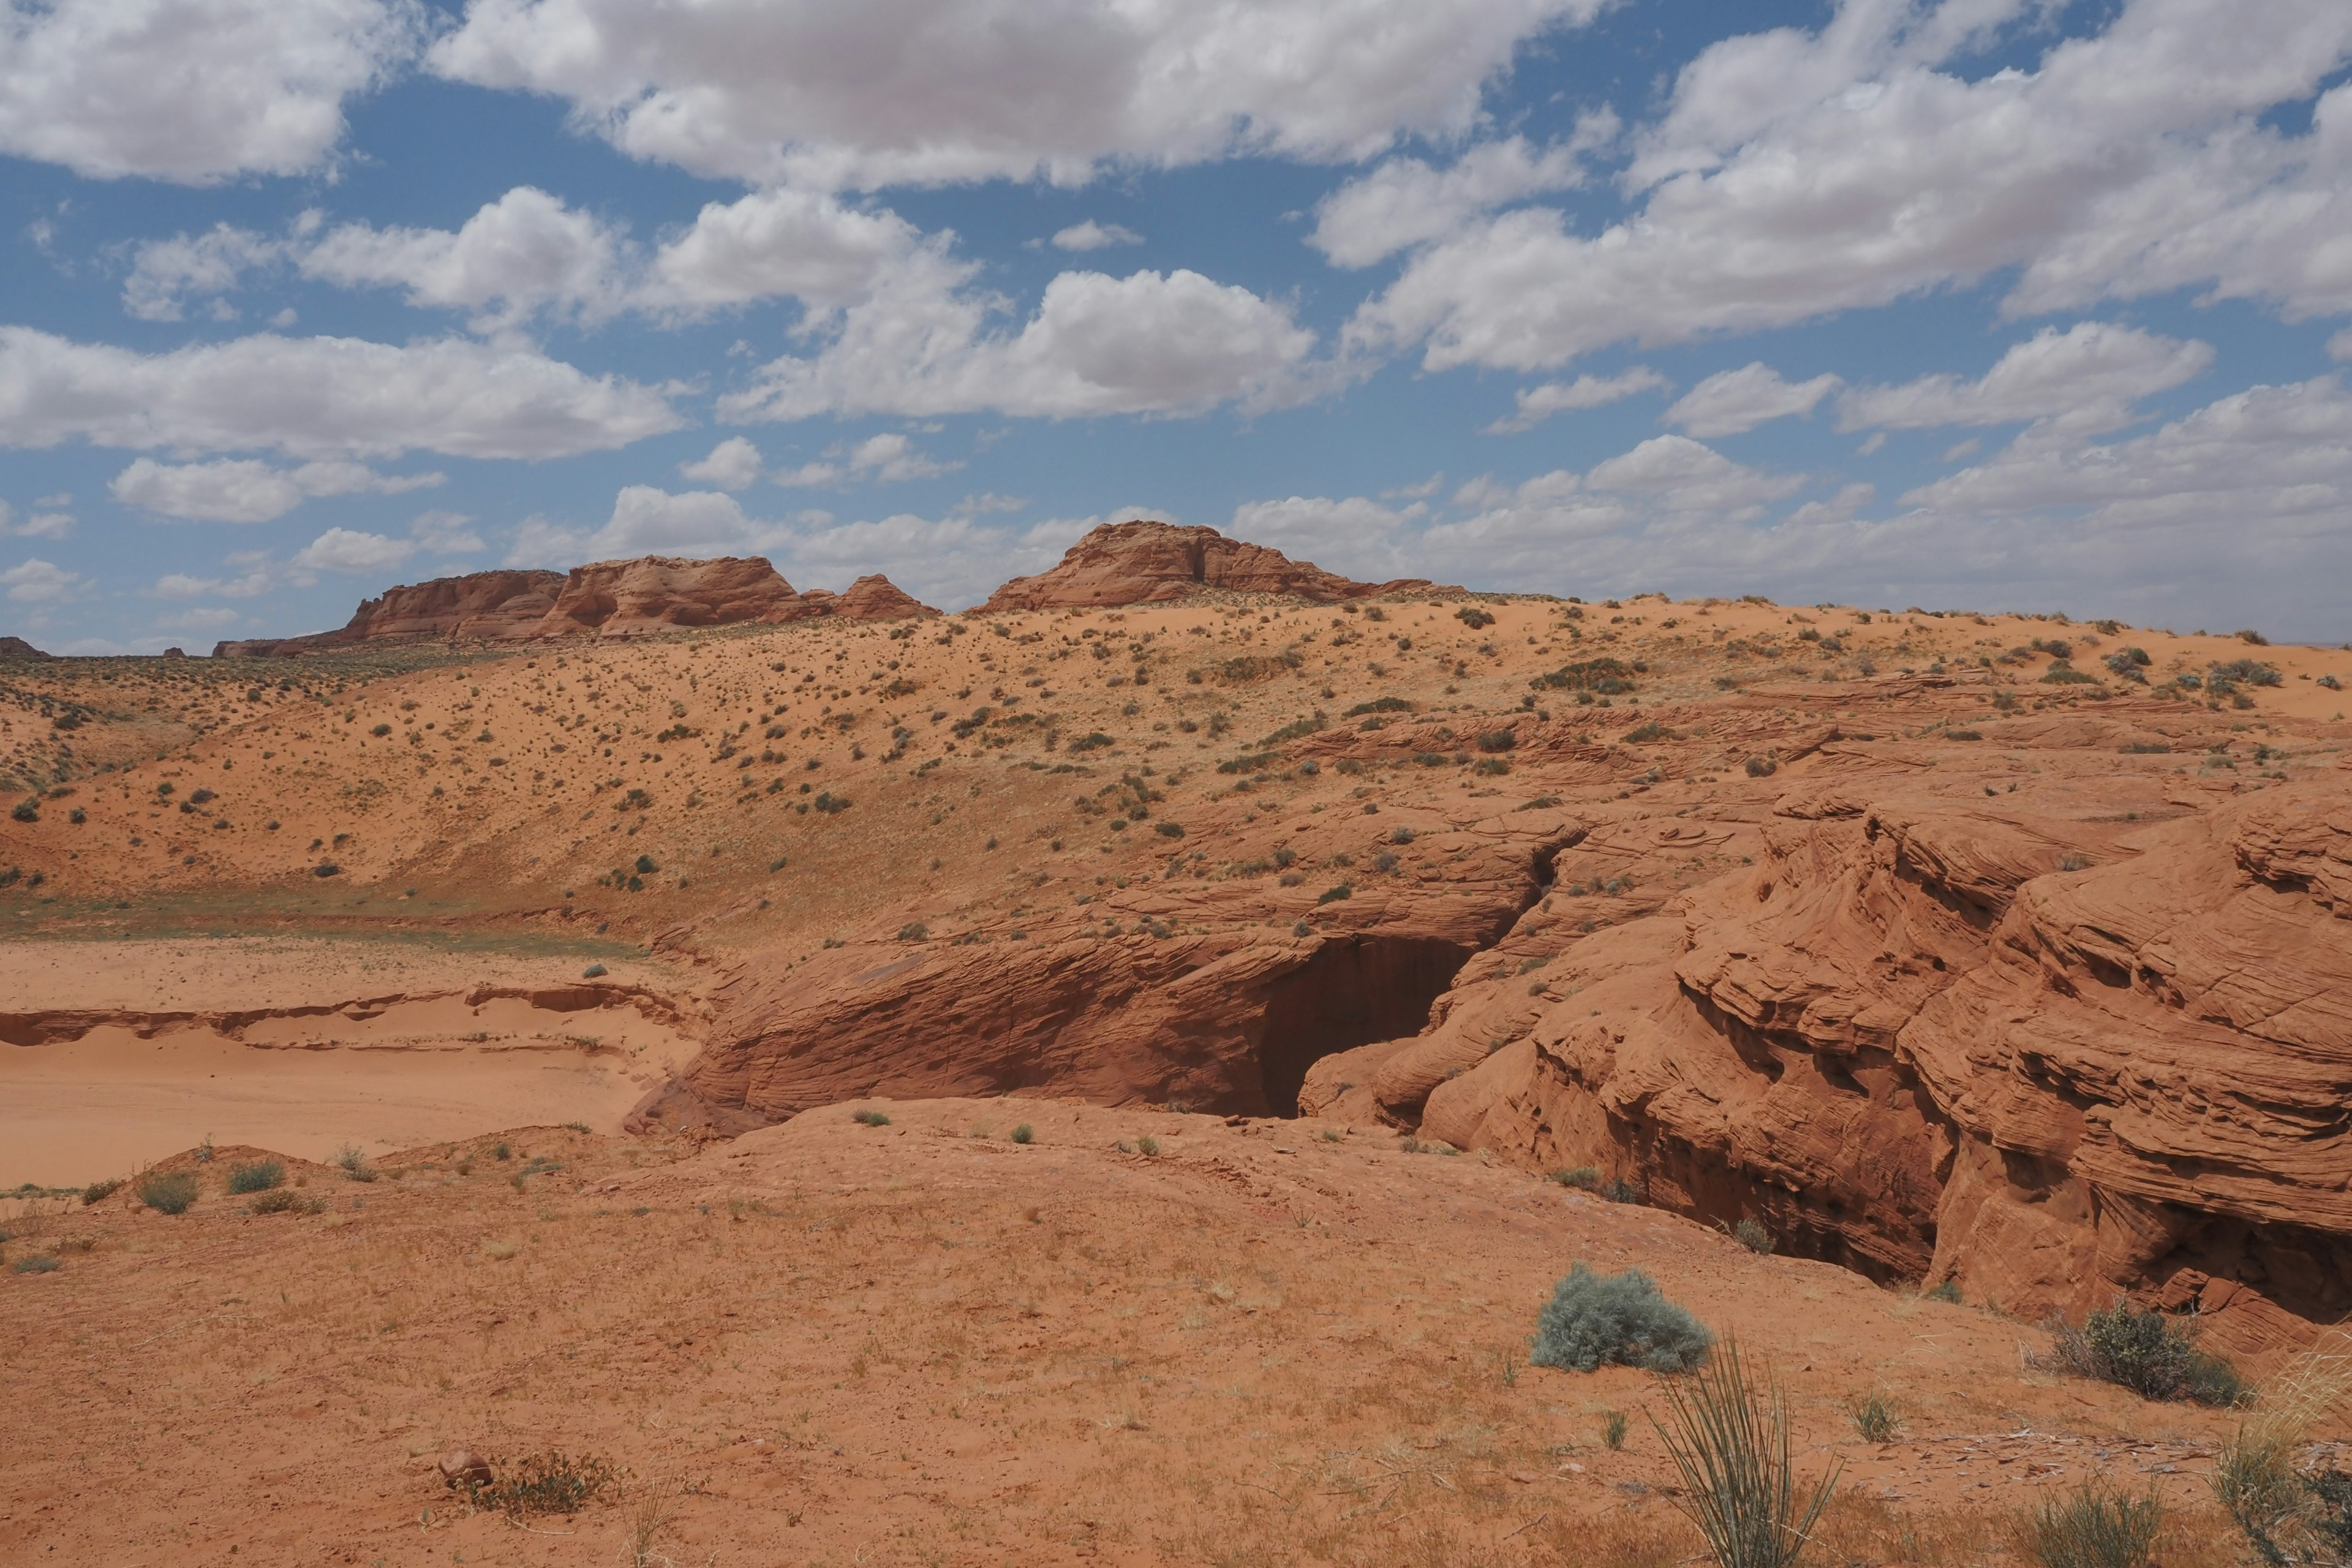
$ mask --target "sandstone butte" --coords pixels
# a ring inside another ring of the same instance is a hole
[[[1419,578],[1372,584],[1348,580],[1303,562],[1293,562],[1278,551],[1234,539],[1205,526],[1179,527],[1149,520],[1098,525],[1071,548],[1057,565],[1045,574],[1009,580],[977,609],[980,614],[1113,606],[1174,602],[1204,589],[1288,595],[1318,605],[1369,598],[1386,594],[1433,591],[1434,585]]]
[[[887,620],[936,615],[877,574],[861,578],[841,595],[820,589],[798,593],[762,557],[698,560],[646,557],[589,563],[565,573],[529,570],[491,571],[394,587],[379,598],[364,601],[344,628],[297,637],[220,642],[214,657],[289,657],[353,648],[432,642],[524,642],[590,636],[631,637],[659,630],[757,623],[772,625],[829,616],[850,620]]]
[[[1586,1167],[1654,1217],[1592,1255],[1670,1265],[1743,1219],[1772,1234],[1779,1258],[1706,1251],[1725,1313],[1778,1311],[1801,1265],[1906,1290],[1949,1282],[2009,1333],[2117,1298],[2197,1314],[2205,1343],[2260,1367],[2352,1312],[2352,785],[2343,650],[2042,616],[1642,597],[1601,603],[1345,581],[1206,531],[1134,523],[1089,533],[1058,565],[959,616],[926,616],[877,578],[835,600],[792,593],[763,562],[624,562],[555,574],[488,574],[390,593],[299,661],[16,658],[0,679],[0,762],[23,805],[0,825],[0,1182],[79,1183],[181,1153],[200,1131],[316,1163],[347,1140],[457,1182],[500,1128],[571,1121],[599,1189],[711,1205],[730,1193],[892,1192],[913,1169],[964,1172],[925,1199],[961,1215],[1019,1121],[1115,1160],[1118,1125],[1169,1142],[1151,1176],[1256,1203],[1271,1179],[1234,1151],[1297,1118],[1340,1146],[1470,1151],[1582,1226],[1581,1199],[1531,1178]],[[1441,1187],[1297,1165],[1301,1209],[1400,1228],[1462,1268]],[[921,1139],[855,1146],[846,1107],[895,1106]],[[1110,1167],[1059,1163],[1040,1183],[1113,1182]],[[640,1152],[685,1161],[675,1176],[627,1175]],[[194,1066],[155,1100],[173,1040]]]

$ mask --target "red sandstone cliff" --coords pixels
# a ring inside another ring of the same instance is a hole
[[[282,657],[433,641],[515,642],[588,635],[627,636],[670,627],[786,622],[826,616],[871,621],[936,614],[878,575],[864,577],[841,595],[822,589],[799,594],[764,558],[685,559],[647,557],[583,564],[566,573],[497,570],[397,587],[362,604],[350,623],[337,631],[291,638],[221,642],[214,657]]]
[[[1325,604],[1432,587],[1426,580],[1408,579],[1376,584],[1353,581],[1288,558],[1278,551],[1225,537],[1212,528],[1139,521],[1097,526],[1073,546],[1056,567],[1034,576],[1016,578],[1001,586],[979,609],[985,613],[1160,603],[1181,598],[1202,589],[1289,595]]]

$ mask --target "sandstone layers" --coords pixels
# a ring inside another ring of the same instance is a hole
[[[563,574],[547,571],[497,570],[397,587],[362,604],[352,621],[338,631],[285,639],[222,642],[214,657],[286,657],[379,646],[451,641],[518,642],[586,636],[625,637],[659,630],[752,623],[777,624],[830,616],[851,620],[882,620],[936,615],[877,574],[860,578],[845,593],[796,592],[764,558],[683,559],[647,557],[584,564]]]
[[[1433,588],[1425,579],[1407,579],[1375,584],[1353,581],[1290,559],[1278,551],[1223,536],[1213,528],[1136,521],[1097,526],[1070,549],[1056,566],[1043,574],[1007,581],[980,608],[982,613],[1110,606],[1172,602],[1204,589],[1289,595],[1317,603],[1333,603]]]

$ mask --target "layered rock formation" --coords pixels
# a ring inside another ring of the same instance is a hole
[[[1286,595],[1321,603],[1367,598],[1382,594],[1432,590],[1427,580],[1409,579],[1374,584],[1353,581],[1288,558],[1279,551],[1225,537],[1213,528],[1137,521],[1097,526],[1073,546],[1055,567],[1043,574],[1007,581],[980,608],[982,614],[1171,602],[1204,589]]]
[[[686,559],[645,557],[583,564],[563,574],[548,571],[493,571],[396,587],[362,604],[350,624],[335,631],[291,638],[225,641],[215,646],[214,657],[283,657],[434,641],[516,642],[583,636],[629,636],[664,629],[751,623],[776,624],[830,616],[859,621],[936,615],[879,575],[860,578],[846,593],[798,592],[763,558]]]

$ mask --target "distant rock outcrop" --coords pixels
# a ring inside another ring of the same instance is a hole
[[[47,659],[53,657],[37,648],[21,637],[11,636],[0,637],[0,658],[18,658]]]
[[[631,636],[668,628],[755,623],[774,624],[824,617],[876,621],[936,614],[878,575],[861,578],[845,593],[798,592],[763,558],[686,559],[646,557],[583,564],[565,573],[503,569],[401,586],[362,603],[350,623],[339,630],[290,638],[221,642],[214,657],[289,657],[341,651],[362,647],[456,641],[517,642],[585,636]]]
[[[1385,593],[1429,590],[1434,585],[1420,578],[1370,584],[1341,577],[1269,548],[1226,537],[1211,528],[1138,521],[1096,527],[1068,551],[1060,563],[1047,572],[1006,582],[979,608],[982,614],[1169,602],[1204,589],[1287,595],[1322,603],[1367,598]]]

